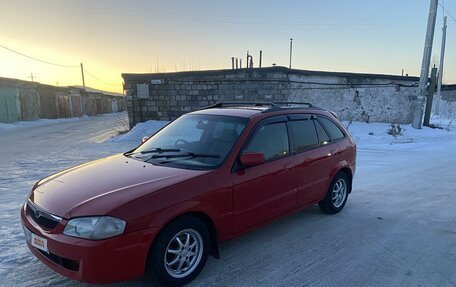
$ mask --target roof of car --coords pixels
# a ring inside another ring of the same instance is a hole
[[[220,115],[242,117],[249,118],[255,115],[262,113],[282,111],[286,112],[291,110],[293,111],[297,110],[302,111],[302,110],[311,111],[323,111],[323,108],[316,107],[309,103],[293,102],[220,102],[210,106],[206,107],[191,113],[194,114],[203,114]]]

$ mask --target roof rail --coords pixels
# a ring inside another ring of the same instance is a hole
[[[293,108],[301,108],[295,106],[305,106],[308,108],[315,108],[320,109],[310,103],[306,102],[283,102],[285,101],[279,102],[246,102],[242,101],[226,102],[221,101],[209,106],[204,107],[199,110],[201,110],[214,108],[218,108],[234,106],[241,106],[264,107],[269,107],[261,112],[268,112],[282,109]]]
[[[262,106],[270,106],[275,105],[274,103],[270,102],[249,102],[239,101],[225,102],[221,101],[211,105],[201,108],[203,111],[203,109],[218,108],[225,107],[242,105],[247,106],[253,106],[257,107]]]
[[[307,102],[287,102],[284,101],[280,102],[273,102],[274,104],[279,105],[306,105],[308,107],[314,107],[311,103]]]

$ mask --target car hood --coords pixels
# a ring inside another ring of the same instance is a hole
[[[159,190],[208,172],[208,171],[181,169],[162,166],[157,166],[124,156],[123,154],[113,156],[87,163],[61,172],[42,180],[32,192],[30,200],[45,211],[61,217],[68,218],[80,216],[101,215],[108,214],[111,210],[128,202]]]

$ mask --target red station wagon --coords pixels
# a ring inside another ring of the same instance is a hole
[[[130,279],[147,274],[155,282],[167,285],[183,285],[195,278],[203,268],[209,255],[219,258],[218,242],[232,238],[279,217],[317,203],[325,213],[336,213],[342,210],[351,191],[356,159],[356,146],[351,136],[333,113],[306,103],[220,103],[182,116],[157,132],[138,147],[128,152],[88,163],[59,172],[37,182],[21,211],[21,217],[29,248],[41,261],[54,270],[70,278],[90,283],[107,283]]]

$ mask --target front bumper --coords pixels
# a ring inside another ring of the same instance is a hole
[[[34,221],[24,205],[21,211],[21,219],[23,226],[33,233],[46,239],[49,253],[40,250],[33,247],[28,240],[27,245],[34,255],[49,267],[55,271],[69,278],[76,280],[94,284],[98,284],[111,283],[130,279],[141,276],[144,274],[149,248],[158,230],[155,228],[150,228],[134,232],[127,233],[117,237],[96,241],[70,237],[63,234],[63,229],[67,222],[64,218],[53,230],[45,230]]]

